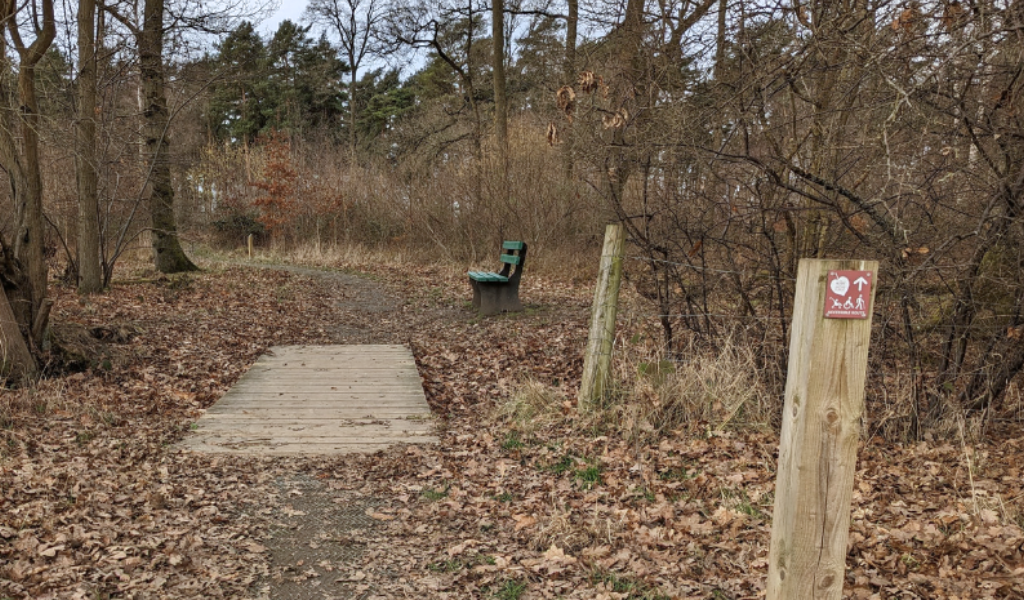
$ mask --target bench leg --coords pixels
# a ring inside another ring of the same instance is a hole
[[[473,297],[472,304],[473,308],[479,310],[481,306],[481,283],[475,280],[471,279],[470,280],[471,287],[473,291]]]
[[[478,310],[481,316],[489,316],[496,315],[502,312],[519,312],[523,310],[518,294],[519,290],[518,282],[514,283],[494,283],[471,280],[471,285],[473,289],[473,307]]]
[[[524,310],[519,298],[519,286],[517,282],[500,286],[498,291],[499,299],[498,298],[499,310],[502,312],[520,312]]]

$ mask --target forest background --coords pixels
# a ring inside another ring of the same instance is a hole
[[[203,247],[237,248],[252,234],[259,246],[277,251],[365,247],[460,265],[491,261],[502,238],[529,241],[531,270],[590,278],[605,222],[623,222],[630,236],[626,276],[643,299],[655,334],[645,339],[644,370],[675,370],[696,355],[718,356],[746,348],[766,398],[781,397],[797,261],[804,257],[876,259],[881,263],[868,394],[871,432],[894,438],[918,438],[970,421],[979,427],[1020,417],[1017,381],[1024,364],[1024,227],[1024,5],[1008,0],[758,2],[746,0],[579,2],[313,0],[299,24],[286,20],[268,37],[253,26],[259,8],[227,4],[215,7],[152,0],[108,3],[0,2],[4,32],[0,57],[0,162],[7,185],[0,186],[0,280],[3,284],[5,372],[12,377],[36,373],[50,352],[48,287],[56,277],[88,294],[110,286],[124,253],[145,246],[163,273],[195,269],[187,253]],[[778,405],[751,415],[771,421]]]

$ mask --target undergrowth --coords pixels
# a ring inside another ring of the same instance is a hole
[[[684,359],[668,360],[658,355],[646,356],[628,347],[616,355],[614,362],[614,379],[604,400],[582,410],[561,389],[530,379],[522,381],[510,398],[495,407],[492,418],[507,425],[508,433],[502,447],[508,450],[522,447],[525,441],[541,431],[563,428],[585,435],[613,435],[635,442],[656,440],[669,433],[682,430],[701,433],[733,427],[765,428],[771,425],[779,403],[760,380],[752,352],[748,348],[729,343],[716,352],[694,353]]]

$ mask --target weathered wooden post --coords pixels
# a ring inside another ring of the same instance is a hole
[[[251,260],[253,257],[253,246],[254,234],[250,233],[247,237],[247,241],[248,257]]]
[[[584,368],[578,398],[578,408],[584,410],[603,396],[609,375],[614,339],[618,297],[622,274],[625,240],[624,227],[620,224],[607,225],[592,311],[592,319],[584,361]]]
[[[802,260],[799,265],[779,452],[766,600],[795,600],[840,599],[842,595],[852,493],[863,406],[872,310],[878,265],[875,261]]]

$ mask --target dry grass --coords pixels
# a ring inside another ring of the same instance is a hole
[[[625,355],[616,360],[617,382],[615,401],[605,406],[606,422],[618,424],[618,428],[631,439],[660,436],[667,432],[697,427],[717,430],[731,426],[751,426],[760,427],[769,425],[778,405],[778,399],[773,400],[761,380],[752,349],[726,340],[717,351],[691,351],[683,359],[670,360],[658,355]]]
[[[358,269],[370,266],[387,266],[404,267],[413,263],[411,252],[399,246],[371,247],[363,244],[353,243],[351,244],[327,245],[318,246],[311,244],[305,244],[292,247],[257,248],[252,259],[255,263],[276,264],[287,264],[314,267],[325,267],[347,269]],[[248,260],[245,247],[227,252],[227,257],[236,260]]]
[[[539,522],[528,542],[531,549],[541,552],[555,546],[571,554],[576,553],[585,548],[603,543],[610,543],[622,529],[622,523],[606,516],[602,518],[587,517],[564,507],[556,507]]]
[[[4,456],[27,441],[25,435],[21,431],[26,428],[18,426],[33,420],[62,419],[76,418],[92,410],[68,399],[66,385],[62,379],[44,379],[16,389],[6,389],[0,385],[0,457]]]
[[[560,390],[530,378],[522,382],[507,401],[498,405],[492,416],[495,421],[505,424],[512,429],[527,436],[532,435],[538,431],[562,423],[572,404]]]
[[[471,268],[496,270],[500,268],[498,257],[501,251],[500,246],[495,244],[489,257],[475,261],[446,259],[439,251],[411,249],[400,243],[376,246],[357,243],[317,246],[311,242],[297,246],[282,246],[271,248],[256,248],[252,260],[257,263],[302,265],[311,267],[370,270],[383,266],[405,269],[422,269],[427,265],[448,275],[461,276]],[[593,279],[596,269],[598,252],[597,248],[559,249],[536,251],[531,245],[526,266],[526,276],[540,276],[557,281],[588,283]],[[209,257],[215,260],[249,261],[246,248],[243,243],[235,248],[213,252]]]
[[[968,509],[977,524],[1004,526],[1021,521],[1022,516],[1014,504],[1016,497],[1007,502],[997,494],[993,494],[977,484],[975,478],[976,474],[984,478],[989,457],[987,452],[979,452],[972,441],[972,436],[980,436],[980,432],[972,430],[971,423],[962,417],[957,420],[957,432],[960,443],[962,456],[962,467],[966,472],[969,485],[969,497],[963,498],[963,503]],[[984,418],[977,418],[977,422],[984,423]]]
[[[562,391],[534,380],[523,381],[509,400],[495,407],[493,418],[522,435],[529,436],[539,431],[556,427],[566,427],[578,432],[597,432],[619,436],[630,441],[653,440],[678,430],[719,430],[730,427],[767,427],[778,410],[780,399],[773,398],[760,378],[753,352],[748,347],[726,342],[718,352],[695,352],[685,360],[671,361],[661,356],[644,356],[620,350],[614,362],[615,377],[607,400],[585,413],[577,412],[574,399],[567,398]]]

